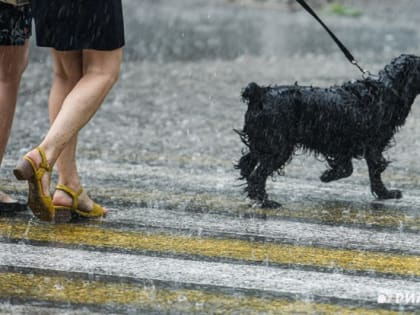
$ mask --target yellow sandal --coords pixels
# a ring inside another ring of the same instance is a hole
[[[56,214],[56,218],[59,217],[63,217],[65,221],[67,215],[75,214],[77,216],[84,218],[95,218],[106,217],[107,211],[99,205],[97,203],[93,203],[93,207],[91,211],[78,209],[79,200],[78,200],[83,191],[82,187],[76,192],[70,188],[64,185],[60,184],[56,186],[56,190],[60,190],[68,194],[72,199],[72,207],[66,206],[57,206],[59,205],[54,206]]]
[[[35,216],[44,221],[54,221],[55,211],[51,196],[44,194],[42,183],[42,178],[45,172],[49,172],[50,177],[52,169],[47,160],[44,150],[40,147],[36,148],[39,153],[42,160],[38,167],[33,159],[25,155],[18,163],[13,172],[15,176],[18,180],[27,180],[29,188],[28,201],[28,205]]]

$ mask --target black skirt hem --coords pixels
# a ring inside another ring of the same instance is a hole
[[[125,46],[125,42],[120,45],[103,47],[97,46],[94,47],[90,46],[85,46],[65,47],[57,47],[53,45],[45,43],[40,43],[38,42],[36,43],[38,47],[48,48],[52,48],[58,51],[74,51],[89,50],[108,51],[112,51],[117,49],[122,48]]]

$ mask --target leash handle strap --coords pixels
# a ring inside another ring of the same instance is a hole
[[[350,52],[335,35],[324,23],[313,10],[304,0],[296,0],[300,5],[318,21],[328,33],[342,51],[348,60],[354,65],[364,74],[368,73],[368,71],[362,68],[357,62],[354,57]]]

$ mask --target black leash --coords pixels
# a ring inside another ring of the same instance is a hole
[[[362,72],[364,77],[368,77],[372,74],[367,70],[361,67],[358,63],[354,57],[350,52],[335,35],[323,22],[313,10],[305,1],[306,0],[296,0],[300,5],[318,21],[328,33],[342,51],[348,60],[354,65]]]

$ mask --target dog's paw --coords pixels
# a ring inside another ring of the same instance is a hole
[[[320,180],[323,182],[327,183],[333,181],[334,179],[334,177],[332,173],[333,173],[332,170],[328,170],[326,171],[320,176]]]
[[[378,194],[378,199],[401,199],[402,197],[402,192],[399,190],[391,190]]]
[[[340,169],[331,169],[327,170],[320,176],[320,180],[323,182],[327,183],[333,181],[348,177],[352,174],[352,170],[351,168],[347,169],[342,168]]]
[[[262,200],[260,207],[265,209],[269,208],[270,209],[277,209],[282,207],[283,206],[279,203],[275,201],[271,200],[264,200],[263,202]]]

